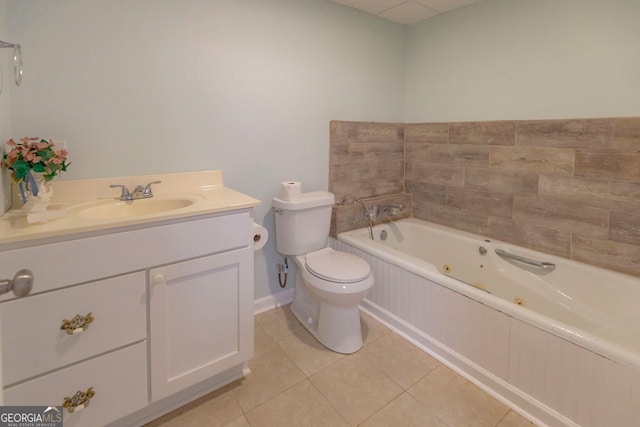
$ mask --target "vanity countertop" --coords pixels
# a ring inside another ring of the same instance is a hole
[[[259,205],[260,201],[224,186],[221,171],[200,171],[179,173],[76,180],[53,180],[53,196],[42,212],[31,211],[30,222],[24,209],[13,209],[0,216],[0,250],[30,245],[43,239],[65,238],[78,233],[99,232],[114,228],[143,225],[149,223],[249,208]],[[121,189],[109,187],[112,184],[126,185],[131,191],[138,185],[144,185],[159,180],[163,182],[151,186],[155,197],[130,201],[119,201]],[[33,222],[33,218],[51,218],[43,222]]]

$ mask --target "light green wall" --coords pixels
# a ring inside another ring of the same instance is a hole
[[[328,2],[317,0],[55,0],[9,0],[9,28],[12,39],[24,46],[24,84],[11,94],[13,135],[29,135],[66,140],[72,163],[66,178],[97,177],[211,169],[222,169],[226,185],[263,201],[255,211],[256,222],[264,223],[274,237],[271,199],[278,193],[280,182],[293,179],[303,182],[305,192],[328,188],[329,120],[336,119],[379,121],[402,121],[403,112],[404,27]],[[273,265],[279,258],[272,237],[266,248],[256,253],[256,299],[280,291]]]
[[[0,68],[1,76],[0,109],[0,143],[5,141],[11,137],[10,104],[11,94],[15,87],[13,76],[13,50],[9,48],[0,49]],[[10,188],[11,182],[7,170],[3,169],[0,172],[0,214],[4,213],[10,206]],[[10,38],[8,28],[8,0],[0,0],[0,40],[11,43],[13,42]]]
[[[79,178],[211,169],[222,169],[227,185],[262,200],[254,215],[274,236],[271,202],[281,180],[302,180],[305,191],[328,188],[329,120],[400,122],[591,117],[640,115],[640,0],[489,0],[433,18],[419,25],[404,27],[324,0],[48,0],[0,0],[0,33],[23,45],[24,85],[11,88],[0,96],[0,137],[32,135],[66,140],[73,162],[67,178]],[[279,291],[273,265],[279,258],[272,238],[265,249],[256,253],[256,299]],[[10,69],[8,51],[0,59],[6,77]]]
[[[474,5],[437,16],[417,25],[408,27],[406,49],[405,122],[602,117],[640,115],[640,0],[486,0]]]

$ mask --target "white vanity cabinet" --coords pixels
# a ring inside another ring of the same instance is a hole
[[[249,208],[232,211],[119,228],[29,246],[0,250],[0,273],[9,276],[21,268],[32,269],[35,283],[30,294],[20,299],[8,293],[0,297],[1,341],[4,405],[62,405],[65,397],[91,390],[89,405],[64,415],[65,426],[94,426],[112,423],[134,425],[163,413],[188,399],[190,387],[203,391],[202,382],[217,376],[224,379],[211,385],[212,389],[238,377],[253,354],[253,253],[251,242],[252,219]],[[71,320],[78,314],[78,321],[91,320],[85,327],[72,327],[69,333],[61,328],[64,320]],[[180,393],[179,401],[171,398]],[[225,376],[227,369],[235,372]]]

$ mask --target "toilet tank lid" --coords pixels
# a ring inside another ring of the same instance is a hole
[[[332,205],[335,199],[332,193],[325,191],[317,191],[313,192],[302,193],[299,197],[291,201],[287,201],[277,197],[273,197],[273,207],[284,210],[299,210],[308,209],[321,206]]]

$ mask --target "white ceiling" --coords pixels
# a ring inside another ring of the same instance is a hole
[[[391,21],[402,24],[411,24],[419,22],[443,12],[466,6],[482,0],[331,0],[331,1],[364,11]]]

